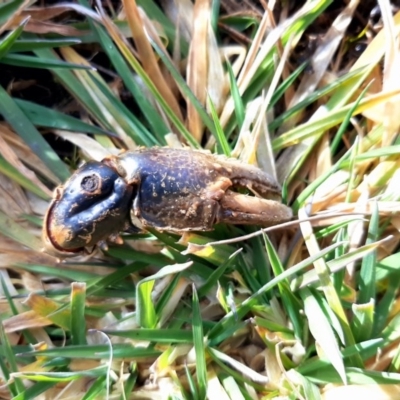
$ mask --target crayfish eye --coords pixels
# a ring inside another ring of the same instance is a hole
[[[101,185],[101,181],[100,177],[96,174],[92,174],[84,177],[81,182],[81,187],[85,192],[92,193],[96,192],[100,187]]]

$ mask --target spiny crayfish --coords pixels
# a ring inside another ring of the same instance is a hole
[[[167,148],[142,148],[132,152],[125,152],[118,156],[108,156],[100,162],[89,161],[76,171],[65,184],[56,188],[53,199],[45,216],[43,236],[47,249],[66,254],[76,253],[88,246],[92,246],[121,231],[141,231],[149,227],[159,230],[175,232],[194,231],[209,231],[218,223],[270,226],[292,219],[292,210],[281,202],[281,188],[274,178],[255,167],[236,160],[202,151]]]

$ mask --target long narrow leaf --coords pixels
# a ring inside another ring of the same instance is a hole
[[[77,69],[90,70],[94,67],[83,65],[70,63],[60,60],[47,59],[45,58],[19,54],[9,54],[0,59],[1,63],[16,66],[30,68],[45,68],[50,69],[54,68]]]
[[[13,99],[16,103],[27,116],[34,125],[44,127],[57,129],[76,132],[83,132],[98,135],[102,135],[117,136],[111,132],[106,131],[99,127],[92,125],[90,125],[79,119],[50,108],[39,105],[32,102],[20,99]]]
[[[16,29],[12,31],[4,38],[0,40],[0,60],[3,61],[4,57],[15,42],[21,34],[24,28],[24,27],[28,21],[28,18],[27,18],[21,22],[17,29]]]
[[[97,24],[90,21],[90,25],[92,29],[97,36],[104,49],[119,75],[123,79],[124,83],[131,92],[148,123],[152,127],[152,131],[158,139],[160,143],[165,144],[164,134],[168,133],[168,128],[154,106],[148,100],[132,74],[130,69],[109,36],[106,33],[103,27],[101,27]],[[89,4],[87,0],[80,0],[80,3],[89,8]]]
[[[199,395],[199,399],[206,399],[207,383],[207,368],[205,356],[205,347],[202,321],[201,314],[197,293],[194,284],[192,288],[193,292],[193,296],[192,300],[193,308],[193,341],[195,350],[196,358],[196,372],[198,388]]]
[[[66,166],[38,131],[27,117],[8,94],[4,88],[0,87],[0,112],[3,116],[28,145],[32,150],[45,164],[48,168],[52,170],[57,177],[62,181],[64,181],[68,178],[70,174]]]
[[[347,383],[343,359],[333,330],[326,316],[316,300],[308,289],[306,287],[299,292],[304,302],[304,310],[309,322],[309,328],[317,343],[323,351],[325,356],[327,357],[339,374],[344,384]]]

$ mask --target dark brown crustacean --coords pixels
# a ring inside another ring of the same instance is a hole
[[[62,253],[76,253],[122,231],[139,231],[148,228],[173,232],[196,231],[209,231],[218,223],[259,225],[265,227],[288,221],[292,218],[292,210],[281,202],[281,187],[272,177],[255,167],[236,160],[212,154],[208,152],[187,149],[157,148],[142,148],[132,152],[125,152],[117,156],[109,156],[100,162],[90,161],[77,170],[66,183],[55,190],[53,199],[45,216],[43,236],[47,249]]]

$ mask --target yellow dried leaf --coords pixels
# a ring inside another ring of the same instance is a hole
[[[17,156],[18,160],[23,160],[22,166],[27,165],[33,171],[37,172],[41,175],[47,177],[45,178],[54,184],[59,184],[62,182],[56,176],[43,162],[27,145],[20,136],[10,129],[9,125],[5,123],[0,123],[0,134],[2,141],[6,143],[13,153]],[[18,163],[10,158],[9,162],[27,176],[31,179],[35,179],[35,184],[44,186],[31,171],[25,169],[21,169],[21,163]],[[45,190],[41,187],[43,191]]]
[[[38,328],[50,325],[53,323],[50,319],[39,315],[33,310],[24,312],[17,315],[9,318],[3,321],[4,328],[7,333],[14,332],[26,329]]]
[[[10,145],[7,142],[4,137],[9,131],[8,127],[4,124],[0,124],[0,153],[4,158],[6,160],[24,176],[28,178],[40,189],[50,197],[51,197],[51,192],[37,177],[35,173],[24,165]]]
[[[7,20],[1,27],[0,25],[0,34],[7,30],[12,29],[18,26],[19,26],[20,22],[21,22],[28,17],[24,16],[26,17],[21,17],[21,14],[25,8],[29,6],[31,4],[31,0],[25,0],[18,8],[13,14],[12,17]]]
[[[140,60],[145,70],[156,87],[179,119],[183,120],[179,105],[171,90],[162,74],[155,55],[147,37],[147,35],[144,29],[142,20],[135,0],[123,0],[123,3],[127,19],[130,29],[132,33],[132,37],[136,45]]]
[[[70,325],[70,309],[64,309],[60,310],[60,304],[48,298],[38,295],[34,294],[30,294],[27,300],[26,299],[26,304],[34,311],[36,315],[41,316],[38,318],[43,318],[43,320],[50,320],[52,324],[55,324],[65,329],[69,329]]]
[[[205,105],[207,94],[208,59],[207,48],[208,43],[207,39],[210,22],[211,3],[210,0],[195,0],[192,31],[192,39],[190,44],[187,71],[187,81],[189,86],[202,105]],[[204,126],[202,121],[194,106],[188,100],[187,109],[187,122],[189,130],[192,134],[196,141],[200,142],[201,140]]]
[[[24,31],[33,33],[42,34],[53,33],[58,34],[62,36],[82,36],[88,33],[87,31],[80,30],[68,25],[62,24],[53,23],[45,21],[29,20],[27,24],[24,29]]]

